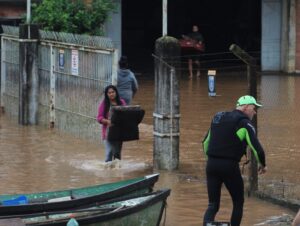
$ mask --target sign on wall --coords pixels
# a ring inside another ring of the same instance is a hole
[[[71,71],[72,75],[77,75],[79,74],[78,67],[79,61],[78,54],[78,50],[72,50],[71,55]]]

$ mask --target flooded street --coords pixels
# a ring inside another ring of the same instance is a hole
[[[146,111],[146,115],[140,127],[140,140],[123,143],[122,161],[111,165],[104,164],[104,152],[103,145],[98,141],[93,143],[53,130],[38,126],[26,127],[18,125],[16,119],[1,115],[0,120],[0,176],[1,182],[0,193],[23,193],[53,190],[84,186],[115,181],[157,172],[152,169],[153,153],[152,117],[154,102],[154,80],[138,77],[140,88],[132,104],[140,104]],[[207,94],[207,79],[203,74],[201,78],[190,80],[181,77],[180,86],[181,105],[180,134],[180,165],[178,170],[173,172],[159,171],[161,177],[155,188],[172,188],[171,195],[168,200],[165,225],[169,226],[194,225],[202,225],[202,218],[207,206],[207,195],[205,181],[205,161],[201,146],[201,142],[209,126],[211,118],[217,111],[232,110],[238,97],[246,94],[247,90],[246,76],[218,75],[216,85],[217,97],[209,98]],[[272,76],[263,76],[259,83],[258,100],[262,102],[264,106],[258,113],[258,133],[266,152],[268,172],[260,178],[266,188],[274,180],[282,181],[286,184],[290,184],[296,189],[288,193],[280,190],[284,196],[298,195],[299,200],[300,172],[300,141],[297,135],[300,128],[300,113],[297,108],[300,103],[300,77],[292,77]],[[254,198],[246,198],[242,226],[249,226],[266,221],[269,217],[287,214],[295,215],[295,213],[282,207]],[[217,221],[225,221],[230,219],[231,209],[231,200],[226,190],[224,190],[220,210],[217,216]],[[100,124],[99,126],[99,141],[100,139]]]

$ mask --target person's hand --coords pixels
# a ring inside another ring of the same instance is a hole
[[[267,169],[266,165],[265,167],[261,165],[259,165],[258,168],[258,174],[262,174],[266,173]]]
[[[102,123],[105,125],[109,126],[113,125],[111,123],[111,120],[107,119],[102,119]]]
[[[108,127],[112,126],[111,120],[108,120],[107,118],[107,125]]]

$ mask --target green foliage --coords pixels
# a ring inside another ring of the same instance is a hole
[[[112,0],[93,0],[91,5],[84,4],[83,0],[44,0],[39,4],[32,4],[32,23],[36,23],[41,24],[43,30],[48,30],[62,32],[75,33],[80,34],[99,35],[103,35],[103,25],[109,18],[109,14],[115,11],[117,6]]]

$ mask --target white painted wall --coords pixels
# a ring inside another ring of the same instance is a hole
[[[282,16],[282,4],[281,0],[262,0],[262,32],[261,65],[263,71],[281,71],[281,38]]]

